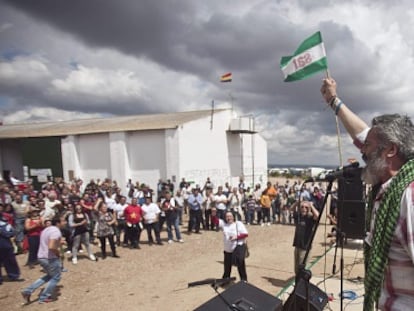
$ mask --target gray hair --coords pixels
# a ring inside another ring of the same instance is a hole
[[[399,114],[386,114],[373,118],[372,123],[372,129],[375,129],[378,136],[379,142],[379,148],[384,148],[389,145],[392,144],[396,145],[398,150],[398,156],[405,162],[410,159],[414,158],[414,126],[411,120],[408,116],[403,116]]]

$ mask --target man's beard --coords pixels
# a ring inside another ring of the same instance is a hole
[[[386,159],[381,158],[381,150],[378,150],[371,158],[366,160],[366,166],[363,168],[361,176],[363,180],[366,184],[370,184],[373,185],[378,184],[381,180],[381,176],[387,168],[387,164],[385,160]]]

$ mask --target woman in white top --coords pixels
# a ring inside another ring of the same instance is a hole
[[[221,218],[219,221],[219,227],[223,232],[224,256],[224,271],[223,278],[229,278],[231,274],[231,268],[233,264],[237,266],[241,281],[247,281],[247,276],[245,262],[246,239],[248,235],[247,229],[241,221],[234,221],[234,215],[229,211],[225,213],[225,222]]]

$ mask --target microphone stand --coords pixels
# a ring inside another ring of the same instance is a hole
[[[338,200],[337,208],[341,207],[338,211],[337,223],[336,228],[337,229],[336,234],[336,238],[335,253],[333,267],[332,274],[336,274],[336,259],[338,244],[341,248],[340,261],[340,310],[343,310],[343,299],[344,301],[343,294],[344,272],[344,254],[343,256],[344,248],[344,244],[346,241],[346,234],[342,230],[343,212],[345,207],[344,200],[340,201]],[[344,183],[347,183],[347,178],[344,176]]]
[[[314,225],[311,232],[311,236],[308,243],[305,255],[302,262],[299,266],[298,272],[295,277],[295,286],[293,292],[290,294],[293,295],[293,309],[291,309],[292,304],[292,300],[288,300],[283,309],[285,311],[293,311],[297,310],[296,307],[296,294],[298,287],[299,281],[303,280],[305,284],[306,298],[306,310],[310,310],[309,284],[311,276],[311,271],[306,269],[306,264],[316,233],[318,227],[326,205],[327,205],[327,201],[332,189],[334,178],[329,178],[328,183],[327,189],[322,206],[321,211],[319,211],[319,216]],[[299,195],[299,201],[298,206],[300,206],[301,199]]]
[[[231,303],[225,299],[223,295],[218,291],[219,284],[213,283],[211,285],[217,294],[220,298],[230,310],[238,311],[242,311],[233,303]]]
[[[220,279],[215,279],[211,278],[200,281],[199,281],[188,283],[188,287],[192,287],[201,285],[205,285],[210,284],[211,286],[222,300],[225,304],[230,310],[239,311],[243,311],[236,306],[236,305],[231,303],[226,300],[222,294],[218,291],[218,287],[223,284],[226,284],[237,279],[234,277],[230,277],[226,278]]]

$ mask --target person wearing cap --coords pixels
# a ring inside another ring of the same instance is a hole
[[[200,233],[200,226],[202,219],[202,210],[203,198],[200,192],[200,189],[198,185],[196,185],[192,192],[189,196],[188,199],[189,211],[189,215],[188,232],[191,233],[193,229],[194,231],[195,229],[195,233]]]
[[[158,205],[152,201],[152,197],[150,193],[146,193],[145,198],[145,203],[141,207],[143,213],[144,225],[147,231],[149,245],[151,246],[154,242],[152,234],[152,231],[154,231],[155,236],[158,246],[163,244],[160,237],[159,216],[161,211]]]

